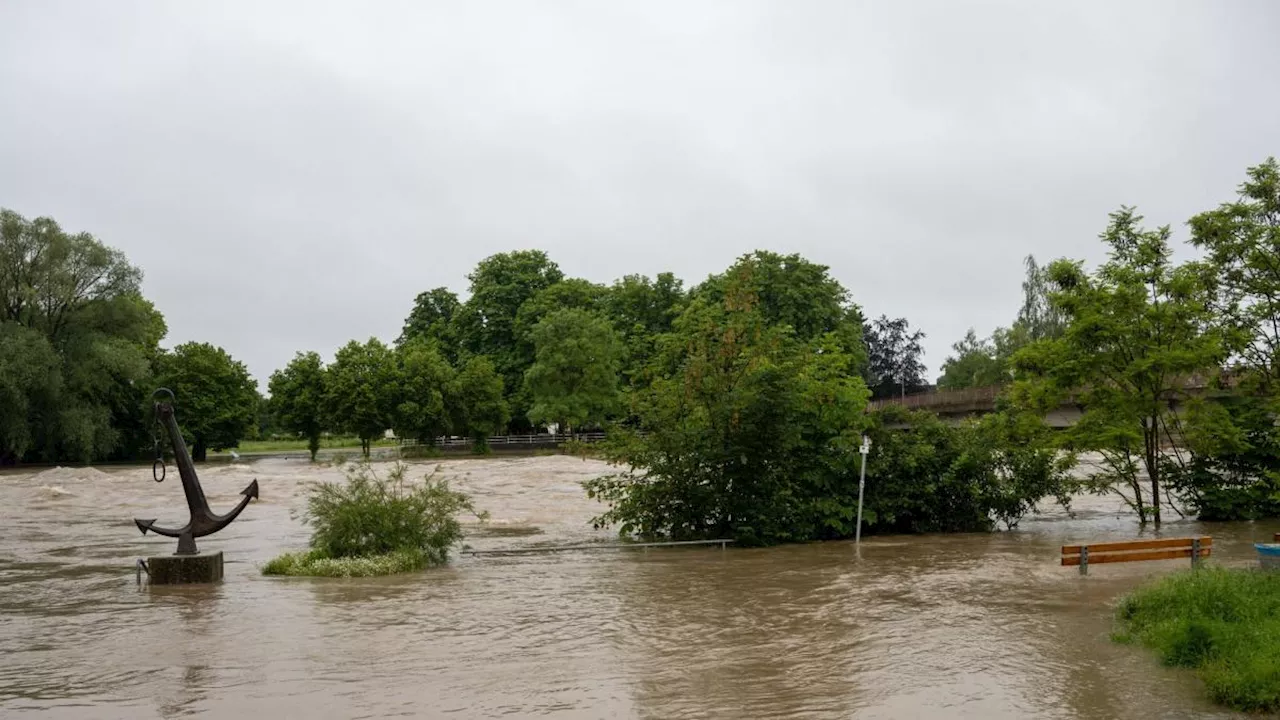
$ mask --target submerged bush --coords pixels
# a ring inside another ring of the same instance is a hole
[[[310,552],[287,553],[272,560],[262,568],[265,575],[369,576],[405,572],[447,562],[449,549],[464,536],[457,514],[465,510],[483,518],[465,494],[451,490],[446,482],[429,476],[418,486],[405,481],[406,466],[397,463],[385,478],[377,475],[366,462],[347,467],[347,482],[319,482],[311,488],[303,521],[312,527]]]
[[[1280,573],[1207,567],[1170,576],[1136,590],[1122,601],[1117,613],[1120,629],[1114,638],[1121,642],[1137,642],[1156,651],[1163,664],[1197,669],[1212,700],[1236,709],[1251,711],[1280,711]]]

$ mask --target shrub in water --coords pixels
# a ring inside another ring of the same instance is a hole
[[[462,529],[456,515],[465,510],[483,518],[465,494],[451,490],[446,482],[429,476],[420,484],[412,484],[405,481],[406,466],[398,464],[384,477],[379,477],[366,462],[347,468],[347,481],[317,483],[311,488],[303,521],[312,527],[311,552],[288,553],[274,559],[263,568],[264,574],[277,575],[365,576],[398,573],[447,562],[449,548],[462,539]]]

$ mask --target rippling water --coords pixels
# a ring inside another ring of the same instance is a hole
[[[214,512],[229,509],[248,480],[258,477],[262,494],[227,531],[199,541],[202,549],[226,552],[226,581],[217,587],[136,587],[135,558],[172,552],[174,540],[140,536],[131,518],[156,517],[169,526],[186,520],[178,478],[155,486],[147,469],[62,469],[0,475],[0,715],[79,718],[216,717],[353,717],[936,718],[1171,718],[1234,717],[1207,705],[1193,675],[1159,667],[1148,653],[1110,643],[1112,602],[1144,578],[1183,567],[1179,561],[1098,565],[1086,579],[1056,564],[1061,543],[1137,536],[1135,520],[1105,499],[1082,498],[1074,519],[1057,512],[1027,520],[1016,533],[869,538],[860,551],[846,542],[754,550],[672,549],[459,557],[451,566],[409,576],[348,580],[262,578],[256,567],[279,551],[304,547],[308,532],[296,519],[308,480],[339,477],[337,471],[291,459],[199,468]],[[440,470],[493,516],[467,540],[477,550],[607,540],[586,521],[599,510],[577,483],[608,471],[605,465],[564,456],[439,462]],[[1165,534],[1211,533],[1216,562],[1251,563],[1253,540],[1269,539],[1280,524],[1166,523]],[[412,473],[419,478],[438,463],[414,463]]]

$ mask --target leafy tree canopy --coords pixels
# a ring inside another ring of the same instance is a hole
[[[563,309],[547,314],[530,332],[535,348],[535,362],[526,373],[525,381],[532,404],[529,414],[531,422],[542,424],[557,423],[572,429],[590,423],[600,424],[617,408],[619,397],[618,382],[623,350],[622,342],[609,322],[598,315],[581,309]]]
[[[286,367],[273,373],[269,382],[272,409],[279,423],[290,432],[307,437],[311,458],[315,460],[321,437],[327,426],[326,407],[326,371],[320,355],[314,352],[299,352]]]
[[[256,384],[243,364],[235,360],[221,348],[207,343],[189,342],[177,346],[171,351],[160,356],[157,368],[158,382],[174,392],[177,418],[184,432],[191,438],[193,460],[204,461],[209,448],[219,450],[238,446],[240,440],[248,436],[255,425],[259,399]]]

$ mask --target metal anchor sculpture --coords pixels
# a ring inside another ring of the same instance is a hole
[[[215,515],[209,507],[175,417],[172,402],[158,402],[154,406],[158,421],[164,425],[172,445],[191,518],[186,526],[176,529],[166,528],[155,525],[156,519],[135,519],[135,523],[144,535],[149,531],[178,539],[177,555],[194,555],[198,553],[195,539],[218,532],[230,524],[260,492],[256,478],[241,492],[242,497],[236,507],[224,515]],[[157,392],[167,392],[172,399],[173,394],[165,388]]]

